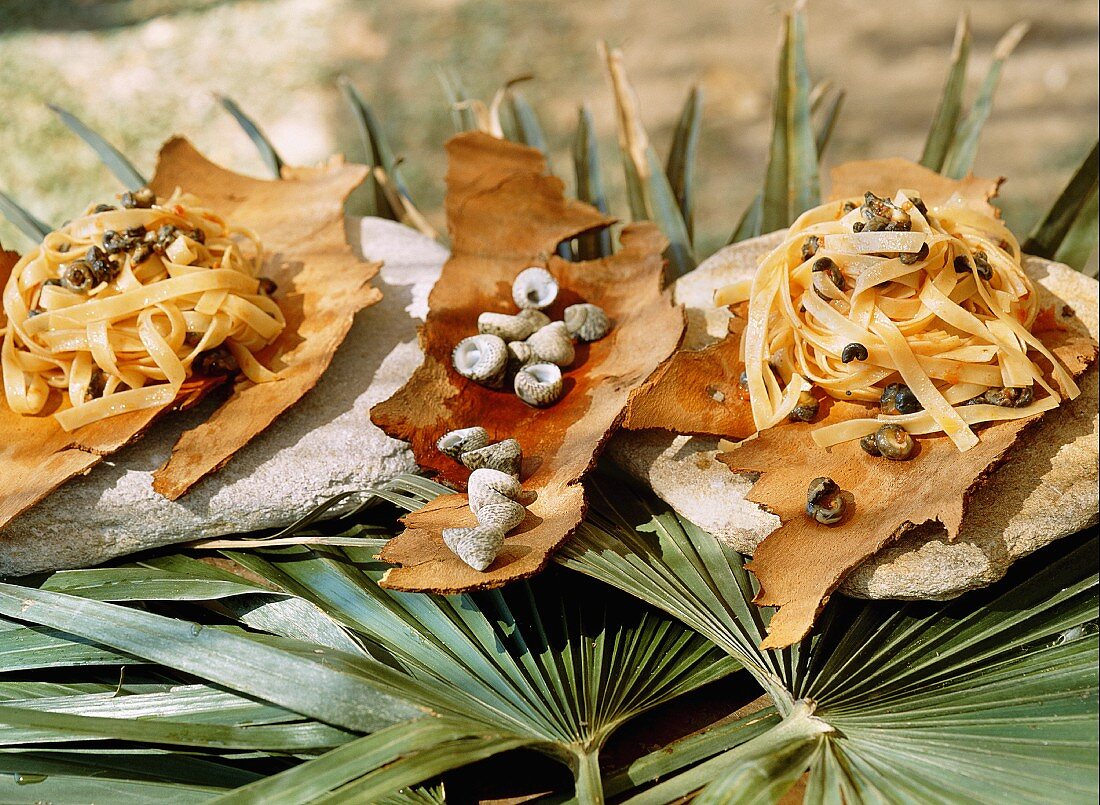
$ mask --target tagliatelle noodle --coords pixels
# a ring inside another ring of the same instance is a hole
[[[916,192],[902,190],[892,199],[867,198],[828,203],[805,213],[791,226],[784,241],[763,259],[752,282],[741,281],[717,290],[714,301],[722,306],[749,302],[740,341],[750,403],[758,431],[781,423],[797,405],[798,395],[812,384],[836,399],[877,402],[888,383],[905,383],[925,410],[903,417],[883,415],[838,423],[812,432],[816,443],[826,447],[872,433],[885,422],[901,424],[913,434],[944,433],[963,451],[979,442],[972,425],[1032,416],[1057,406],[1063,397],[1073,399],[1080,393],[1070,373],[1030,330],[1038,314],[1038,296],[1022,267],[1019,243],[1002,222],[955,199],[927,210]],[[978,400],[990,388],[1031,388],[1031,403],[1018,408],[990,405]],[[867,359],[842,362],[844,348],[855,343],[867,349]],[[1052,365],[1050,379],[1028,354],[1033,350]],[[860,231],[875,221],[875,231]]]
[[[261,292],[258,274],[263,261],[263,246],[252,232],[229,224],[194,197],[178,191],[149,208],[88,210],[83,216],[50,233],[14,267],[4,290],[0,337],[0,368],[7,405],[17,414],[40,415],[50,404],[55,391],[60,394],[53,415],[66,431],[104,418],[171,403],[195,371],[194,362],[202,353],[222,347],[233,356],[245,377],[254,382],[276,381],[278,375],[263,366],[254,354],[274,342],[286,325],[280,306]],[[94,246],[115,262],[108,274],[99,273],[93,288],[64,287],[69,265],[84,260]],[[125,248],[106,249],[106,233],[130,238]],[[144,235],[172,226],[155,250],[152,238]]]

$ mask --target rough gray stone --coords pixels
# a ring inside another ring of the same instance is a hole
[[[974,497],[956,542],[948,543],[944,529],[935,524],[911,532],[858,567],[845,581],[840,591],[865,598],[944,599],[997,581],[1014,561],[1059,538],[1096,524],[1098,503],[1098,373],[1093,366],[1080,381],[1082,396],[1051,413],[1023,438],[1009,459]],[[745,499],[753,478],[733,473],[715,459],[720,440],[653,432],[621,432],[611,441],[610,454],[623,468],[652,487],[676,511],[737,550],[751,554],[759,543],[780,524],[778,518]],[[676,298],[688,308],[687,348],[696,349],[720,339],[727,332],[728,312],[712,307],[713,290],[724,283],[753,276],[757,258],[773,248],[779,239],[773,234],[720,251],[676,283]],[[1041,287],[1046,303],[1070,304],[1094,338],[1099,338],[1097,282],[1060,264],[1028,257],[1024,268]]]
[[[421,360],[416,331],[427,312],[427,296],[448,254],[441,245],[404,226],[380,219],[348,219],[349,240],[366,258],[385,261],[375,283],[384,293],[383,300],[361,312],[316,387],[219,470],[175,503],[152,492],[151,472],[165,461],[178,434],[205,418],[215,401],[186,414],[165,419],[139,442],[107,458],[85,476],[69,482],[0,531],[0,575],[16,575],[46,569],[86,566],[120,555],[167,544],[289,524],[307,510],[336,494],[363,489],[416,468],[406,444],[389,438],[370,422],[369,409],[401,387]]]

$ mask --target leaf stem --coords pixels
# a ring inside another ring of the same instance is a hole
[[[572,768],[575,778],[575,800],[586,805],[601,805],[605,801],[601,774],[599,764],[599,750],[595,748],[586,751],[580,748],[575,752]]]

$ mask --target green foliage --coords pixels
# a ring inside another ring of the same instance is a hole
[[[694,178],[696,159],[702,114],[702,93],[698,86],[692,86],[676,126],[666,165],[665,172],[685,224],[689,236],[694,242]]]
[[[702,801],[770,801],[809,769],[808,801],[981,801],[1048,802],[1053,777],[1065,801],[1091,801],[1097,797],[1097,598],[1098,538],[1067,540],[999,584],[945,604],[833,601],[813,637],[782,651],[760,651],[757,646],[771,612],[750,605],[756,588],[739,557],[650,497],[604,482],[596,485],[594,511],[561,556],[563,564],[625,590],[666,610],[707,636],[741,662],[770,694],[784,719],[779,726],[661,783],[638,797],[639,802],[662,802],[703,788]]]
[[[575,194],[578,200],[591,204],[606,215],[609,210],[602,179],[597,138],[595,134],[591,111],[586,104],[578,108],[578,123],[573,145],[573,158],[575,178]],[[608,256],[612,253],[611,234],[605,227],[598,232],[581,234],[577,240],[577,255],[580,260],[590,260]]]
[[[129,190],[136,190],[146,186],[147,181],[129,160],[114,146],[72,114],[56,105],[50,104],[49,108],[56,113],[63,123],[89,145],[104,164],[119,181]]]
[[[1093,147],[1041,221],[1035,227],[1021,247],[1026,253],[1063,262],[1078,270],[1083,270],[1096,247],[1097,239],[1097,195],[1100,170],[1099,143],[1094,143]]]
[[[0,213],[22,233],[34,243],[39,243],[52,228],[24,208],[6,194],[0,191]]]
[[[254,120],[244,112],[234,100],[226,96],[218,95],[217,99],[225,110],[232,116],[248,136],[252,142],[272,177],[276,179],[282,178],[282,169],[285,164],[272,143]]]

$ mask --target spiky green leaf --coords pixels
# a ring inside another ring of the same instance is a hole
[[[112,174],[129,190],[136,190],[146,186],[147,181],[131,162],[113,145],[71,113],[56,105],[48,104],[49,108],[57,114],[63,123],[89,145]]]
[[[601,213],[608,214],[608,205],[602,179],[597,139],[591,112],[587,105],[582,105],[578,110],[578,123],[573,145],[573,158],[577,199],[595,206]],[[578,238],[578,257],[582,260],[591,260],[611,255],[612,251],[610,230],[604,228],[598,232],[581,234]]]
[[[962,99],[971,44],[971,36],[968,13],[964,12],[960,15],[956,28],[952,54],[952,62],[935,117],[925,143],[920,163],[933,171],[941,172],[945,160],[955,138],[962,107]]]
[[[689,92],[675,129],[666,166],[665,172],[681,213],[689,237],[694,244],[694,177],[703,105],[702,93],[699,87],[693,86]]]
[[[222,106],[236,121],[252,142],[272,177],[278,180],[282,175],[282,169],[285,164],[273,144],[255,121],[232,99],[226,96],[216,95],[217,99]]]
[[[37,244],[51,231],[51,227],[33,215],[4,192],[0,191],[0,212],[8,221],[33,242]]]
[[[1096,213],[1095,209],[1100,170],[1100,144],[1095,142],[1088,154],[1073,174],[1063,190],[1039,223],[1035,226],[1022,246],[1026,253],[1049,259],[1059,259],[1080,270],[1086,263],[1096,245]],[[1062,258],[1057,256],[1065,248]]]

